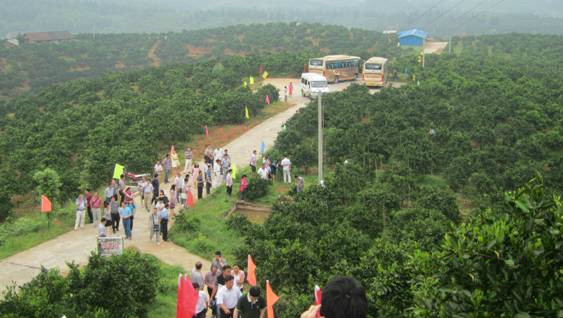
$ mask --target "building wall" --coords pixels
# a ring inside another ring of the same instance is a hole
[[[402,38],[400,38],[400,45],[403,46],[423,46],[424,44],[424,39],[420,37],[414,35],[410,35]]]

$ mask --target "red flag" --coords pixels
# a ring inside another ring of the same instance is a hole
[[[186,313],[185,318],[191,318],[194,316],[198,299],[198,291],[194,288],[190,279],[186,273],[184,280],[185,280],[184,296],[184,300],[186,303]]]
[[[315,295],[315,305],[320,305],[322,301],[322,292],[321,288],[317,285],[315,285],[314,293]],[[320,318],[320,310],[318,310],[315,317]]]
[[[187,303],[186,305],[184,294],[185,296],[185,280],[183,279],[181,274],[179,274],[178,280],[177,301],[177,307],[176,318],[184,318],[188,317],[186,312],[187,308]]]
[[[51,202],[47,196],[43,195],[41,197],[41,212],[47,213],[52,211],[52,206]]]
[[[188,192],[187,203],[189,207],[193,207],[194,203],[194,200],[193,195],[190,189]]]
[[[186,274],[184,277],[179,273],[178,286],[177,305],[177,309],[176,318],[192,318],[195,312],[198,298],[198,292],[194,289],[192,284],[188,276]]]
[[[256,266],[252,259],[251,255],[248,255],[248,262],[247,260],[248,266],[248,277],[247,279],[249,284],[253,286],[256,286],[257,282],[256,279],[256,275],[255,270],[256,272]]]
[[[205,127],[205,136],[207,140],[209,136],[209,132],[207,124]]]
[[[273,305],[279,300],[279,298],[272,290],[269,282],[267,279],[266,284],[266,294],[267,310],[267,314],[268,318],[275,318],[274,315]]]
[[[268,105],[270,105],[270,100],[269,95],[266,95],[265,99],[265,103]]]

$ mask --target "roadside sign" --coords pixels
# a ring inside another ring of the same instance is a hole
[[[98,237],[97,240],[98,251],[99,255],[103,256],[122,255],[124,246],[124,241],[123,237]]]

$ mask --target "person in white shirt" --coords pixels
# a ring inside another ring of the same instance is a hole
[[[241,291],[242,293],[243,289],[245,280],[246,277],[244,271],[242,271],[238,265],[234,265],[233,268],[232,274],[234,278],[234,283]]]
[[[209,297],[207,293],[202,290],[200,284],[196,282],[193,282],[192,285],[197,292],[198,290],[198,300],[196,305],[196,309],[194,317],[197,318],[204,318],[206,317],[207,309],[208,305],[209,307]]]
[[[252,173],[256,173],[257,155],[257,151],[255,150],[253,150],[250,160],[250,166]]]
[[[230,197],[232,193],[233,180],[232,177],[232,171],[233,170],[229,169],[228,170],[226,173],[226,179],[225,184],[226,182],[226,191],[228,196]]]
[[[268,170],[265,165],[262,165],[262,167],[260,167],[258,171],[258,175],[259,175],[261,179],[263,179],[267,180],[268,178]]]
[[[222,182],[221,173],[221,161],[220,159],[216,159],[214,165],[213,164],[214,178],[214,187],[220,186]]]
[[[232,318],[234,310],[237,304],[239,299],[242,295],[240,289],[234,286],[234,277],[231,275],[227,275],[225,278],[225,286],[219,289],[217,296],[217,304],[219,308],[218,314],[220,318]]]
[[[105,217],[102,217],[100,223],[98,225],[98,236],[101,237],[106,237],[107,235],[106,227],[105,225],[106,221]]]
[[[281,161],[281,165],[283,168],[283,179],[285,183],[291,183],[291,177],[290,173],[291,169],[291,163],[290,159],[286,157]]]

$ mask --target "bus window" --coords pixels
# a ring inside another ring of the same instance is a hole
[[[365,67],[366,70],[373,70],[378,71],[382,69],[382,64],[376,63],[366,63],[364,67]]]
[[[311,59],[309,62],[310,65],[313,66],[323,66],[323,60],[319,59]]]

